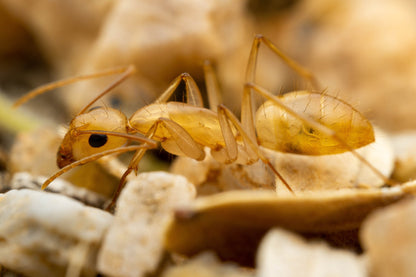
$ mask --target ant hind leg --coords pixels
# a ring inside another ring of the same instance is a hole
[[[264,164],[270,168],[273,172],[281,181],[290,192],[295,193],[291,187],[285,179],[276,169],[272,164],[270,160],[264,155],[256,142],[252,140],[248,134],[245,131],[243,127],[234,114],[227,108],[223,105],[218,105],[218,113],[220,121],[228,121],[232,123],[242,137],[246,152],[251,162],[260,159]],[[228,140],[227,143],[227,138],[231,137],[232,133],[230,134],[226,134],[224,137],[227,147],[230,145],[237,144],[234,137],[233,138],[234,141]],[[223,133],[231,132],[231,129],[227,128],[222,129]]]

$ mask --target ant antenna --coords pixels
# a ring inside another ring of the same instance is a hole
[[[134,71],[134,65],[128,65],[130,66],[117,68],[91,74],[85,74],[49,83],[41,86],[31,91],[17,100],[13,105],[14,108],[16,108],[27,102],[35,97],[44,93],[48,91],[68,85],[74,83],[85,80],[122,73],[129,71],[131,75]]]

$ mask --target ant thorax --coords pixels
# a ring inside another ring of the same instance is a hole
[[[133,114],[129,120],[129,128],[145,135],[158,119],[163,118],[169,119],[177,123],[179,123],[182,128],[187,131],[196,142],[206,146],[214,148],[218,145],[225,145],[219,125],[217,114],[210,110],[204,109],[180,102],[168,102],[149,105],[140,109]],[[159,126],[153,138],[153,139],[163,141],[172,137],[163,126]]]
[[[304,115],[308,118],[332,130],[336,136],[325,133],[302,121],[294,117],[284,110],[270,101],[265,102],[258,110],[256,114],[256,128],[260,144],[270,149],[288,153],[300,153],[304,155],[319,155],[336,154],[341,153],[364,146],[374,141],[374,133],[371,123],[360,113],[347,103],[333,96],[305,91],[299,91],[286,94],[280,97],[281,101],[288,107],[300,114]]]
[[[57,154],[58,164],[61,167],[74,161],[79,160],[85,157],[107,150],[116,148],[124,145],[127,141],[127,139],[122,137],[103,134],[94,134],[93,131],[105,131],[121,133],[127,133],[127,119],[125,115],[119,111],[108,107],[97,107],[99,108],[94,108],[87,112],[79,115],[71,121],[67,134],[66,134]]]

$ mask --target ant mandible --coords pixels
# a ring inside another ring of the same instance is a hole
[[[180,156],[187,156],[199,161],[205,158],[204,146],[210,148],[212,156],[221,163],[251,164],[261,159],[284,184],[290,192],[294,191],[262,152],[260,146],[277,151],[307,155],[321,155],[351,152],[388,184],[390,180],[354,150],[375,141],[372,125],[364,116],[347,103],[335,97],[318,92],[306,91],[294,91],[278,97],[255,83],[255,79],[258,51],[260,44],[264,44],[317,90],[318,84],[314,76],[307,70],[285,55],[269,40],[261,35],[255,35],[247,66],[241,109],[241,122],[228,108],[221,104],[215,73],[207,61],[204,65],[204,69],[210,109],[204,108],[201,94],[193,78],[186,72],[177,77],[154,103],[140,108],[129,119],[120,111],[107,107],[89,108],[97,101],[135,72],[134,66],[130,66],[89,75],[83,75],[44,85],[32,91],[14,103],[17,106],[42,93],[64,85],[86,79],[121,73],[118,79],[111,84],[80,111],[72,121],[58,151],[57,162],[61,169],[43,183],[42,189],[46,188],[53,180],[74,167],[96,160],[107,155],[136,151],[121,179],[117,189],[107,210],[112,209],[126,181],[127,176],[133,171],[137,172],[140,160],[147,150],[157,147],[158,141],[167,152]],[[183,80],[186,87],[186,103],[168,101]],[[258,109],[255,118],[252,109],[253,91],[268,100]],[[142,144],[125,146],[128,141],[134,141]]]

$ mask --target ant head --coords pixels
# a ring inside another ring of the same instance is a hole
[[[87,112],[79,115],[72,120],[70,124],[69,129],[64,138],[57,154],[57,165],[61,168],[73,162],[97,153],[123,146],[127,142],[126,138],[109,134],[105,134],[105,132],[114,132],[123,134],[127,134],[127,119],[125,115],[119,111],[111,108],[97,107],[91,109]]]

